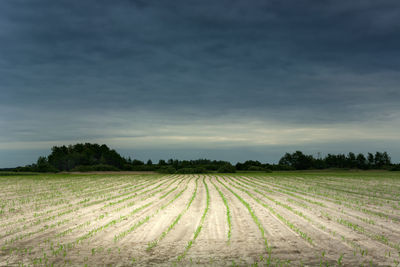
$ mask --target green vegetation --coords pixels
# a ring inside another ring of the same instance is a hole
[[[218,169],[218,173],[232,173],[236,172],[236,171],[235,167],[230,164],[226,164],[222,166]]]
[[[8,175],[11,172],[60,172],[64,171],[71,172],[118,171],[155,171],[166,174],[197,174],[214,172],[223,173],[235,173],[236,171],[265,172],[292,170],[327,169],[361,169],[365,170],[374,169],[384,169],[394,171],[400,171],[400,164],[393,164],[390,157],[387,152],[382,152],[368,153],[367,156],[350,152],[346,155],[342,154],[335,155],[329,154],[323,158],[319,157],[315,158],[311,155],[306,155],[299,151],[292,153],[287,153],[279,160],[279,164],[262,163],[258,161],[248,160],[242,163],[238,162],[234,167],[230,162],[205,159],[191,160],[184,160],[170,159],[167,161],[161,160],[155,165],[150,159],[145,163],[141,160],[122,157],[120,154],[104,145],[87,143],[64,146],[54,146],[51,150],[51,154],[47,157],[40,156],[36,163],[22,167],[0,169],[0,176]]]
[[[80,172],[103,171],[156,171],[161,173],[172,174],[174,173],[185,174],[215,172],[234,172],[235,168],[229,162],[204,159],[194,160],[181,160],[171,159],[167,161],[161,159],[157,164],[153,164],[152,160],[148,160],[146,164],[142,161],[135,159],[125,158],[113,150],[104,145],[85,143],[66,146],[54,146],[51,150],[51,154],[47,157],[40,157],[35,164],[28,165],[24,167],[10,168],[4,169],[4,176],[12,171],[23,172],[58,172],[65,171]]]
[[[340,154],[337,155],[329,154],[324,158],[315,158],[311,155],[304,155],[301,151],[297,151],[291,154],[287,153],[279,160],[279,165],[288,167],[296,170],[315,169],[338,168],[345,168],[349,169],[353,168],[364,169],[391,169],[392,165],[390,157],[387,152],[377,152],[374,154],[368,152],[367,157],[362,154],[355,155],[353,152],[349,152],[348,155]]]

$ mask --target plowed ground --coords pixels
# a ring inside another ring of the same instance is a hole
[[[246,266],[256,264],[260,266],[336,266],[398,266],[400,259],[400,177],[387,172],[333,173],[291,173],[266,174],[252,173],[225,175],[175,175],[139,174],[53,175],[0,177],[0,266],[133,266],[169,266],[173,265]]]

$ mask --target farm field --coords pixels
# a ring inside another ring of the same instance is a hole
[[[400,175],[394,172],[292,172],[189,175],[127,174],[66,175],[0,176],[0,266],[179,266],[183,265],[236,266],[400,266]]]

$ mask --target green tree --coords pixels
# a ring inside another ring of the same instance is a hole
[[[218,173],[235,173],[236,171],[235,167],[233,166],[229,163],[226,164],[222,166],[218,169]]]
[[[356,158],[357,166],[357,168],[362,169],[366,169],[367,167],[367,161],[364,155],[360,153],[359,153]]]
[[[382,156],[383,158],[383,162],[385,166],[388,166],[392,164],[391,161],[391,159],[387,152],[385,152],[387,151],[383,152]]]
[[[309,169],[313,167],[313,163],[314,159],[311,155],[304,155],[301,151],[297,151],[291,154],[287,153],[280,159],[279,164],[289,166],[299,170],[305,169]]]
[[[374,167],[375,163],[374,155],[372,153],[368,153],[367,158],[369,168],[373,168]]]
[[[355,154],[353,152],[349,152],[347,158],[347,166],[345,167],[352,168],[356,168],[357,166],[357,162]]]
[[[37,171],[42,172],[57,172],[57,169],[49,163],[46,157],[39,157],[37,161],[36,167]]]

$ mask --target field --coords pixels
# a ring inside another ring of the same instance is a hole
[[[400,261],[400,175],[393,172],[333,172],[312,172],[248,173],[225,175],[168,175],[146,174],[134,175],[124,174],[68,175],[4,176],[0,178],[0,266],[132,266],[172,266],[176,265],[243,266],[398,266]]]

